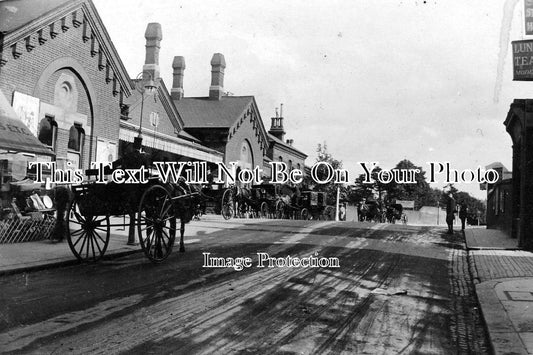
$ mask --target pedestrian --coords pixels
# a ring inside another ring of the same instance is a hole
[[[448,226],[448,234],[453,234],[453,223],[455,219],[456,207],[456,203],[452,193],[451,194],[451,190],[448,194],[448,198],[446,206],[446,222]]]
[[[344,204],[341,204],[340,207],[339,220],[341,221],[345,221],[346,219],[346,208]]]
[[[464,232],[465,228],[466,220],[468,211],[467,209],[467,205],[465,201],[463,201],[460,206],[459,217],[461,221],[461,228]]]

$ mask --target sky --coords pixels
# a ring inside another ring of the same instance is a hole
[[[135,77],[142,70],[145,46],[144,32],[149,21],[161,23],[163,35],[160,54],[161,76],[169,89],[172,84],[172,59],[176,55],[185,56],[184,96],[207,96],[210,83],[210,61],[213,53],[224,53],[226,64],[224,90],[236,95],[254,95],[267,131],[276,109],[282,102],[286,139],[294,139],[294,146],[309,155],[306,164],[311,166],[316,158],[317,144],[325,142],[333,157],[342,161],[352,180],[363,172],[359,162],[379,162],[380,167],[390,169],[405,158],[428,171],[428,162],[450,163],[450,167],[460,172],[466,169],[476,170],[496,161],[502,162],[509,170],[512,166],[511,140],[503,124],[513,99],[533,97],[533,83],[512,81],[512,57],[510,41],[524,39],[523,0],[492,1],[480,0],[409,0],[405,1],[391,0],[285,0],[261,1],[239,0],[218,1],[168,0],[149,1],[131,0],[93,0],[130,77]],[[483,200],[486,196],[477,183],[457,183],[455,187]],[[445,178],[439,175],[432,187],[443,187]]]

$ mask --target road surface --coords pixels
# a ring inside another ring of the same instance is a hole
[[[488,353],[486,337],[480,321],[461,235],[445,236],[443,228],[348,222],[252,220],[225,222],[208,218],[203,221],[192,221],[185,253],[174,252],[164,264],[151,264],[141,253],[94,264],[86,264],[7,276],[0,278],[0,349],[7,353],[63,354],[67,353],[212,354],[408,354]],[[250,257],[250,267],[204,267],[205,253],[223,262]],[[258,267],[258,253],[266,253],[275,260],[273,267]],[[294,266],[296,257],[301,261],[322,258],[322,267]],[[293,260],[291,268],[286,265],[289,255]]]

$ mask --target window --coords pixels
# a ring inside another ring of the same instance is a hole
[[[39,122],[38,138],[43,144],[50,147],[55,151],[56,147],[57,133],[57,124],[55,121],[54,117],[48,115]]]
[[[289,160],[288,163],[288,170],[291,171],[293,170],[292,160]]]
[[[120,117],[120,118],[124,120],[128,120],[130,118],[129,115],[130,105],[125,104],[121,104],[120,107],[120,112],[121,110]]]
[[[84,142],[85,133],[83,129],[80,124],[75,124],[70,128],[69,133],[67,160],[71,163],[73,168],[81,168],[80,164],[82,160],[82,153]]]

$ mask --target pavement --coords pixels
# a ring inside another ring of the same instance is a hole
[[[465,230],[465,237],[469,260],[469,265],[475,284],[476,293],[495,354],[533,354],[533,253],[517,249],[517,240],[509,237],[501,231],[487,229],[480,227],[472,227]],[[0,244],[0,275],[17,273],[78,263],[66,241],[56,244],[44,239],[44,241],[9,244]],[[237,220],[225,221],[219,216],[206,215],[200,220],[189,223],[186,230],[187,237],[185,243],[195,243],[199,241],[196,236],[219,229],[257,222],[257,220]],[[127,228],[113,227],[106,255],[107,258],[142,252],[139,245],[127,246]],[[123,223],[122,218],[117,218],[112,223]]]
[[[476,292],[484,319],[489,335],[491,344],[495,354],[533,354],[533,253],[517,248],[517,239],[512,239],[501,231],[481,228],[466,228],[465,236],[469,259],[470,268],[475,284]]]
[[[41,240],[41,241],[7,244],[0,244],[0,275],[11,274],[68,265],[73,265],[79,263],[70,249],[66,239],[58,243],[51,242],[50,240]],[[133,245],[128,245],[127,227],[111,227],[111,233],[109,243],[104,258],[108,259],[135,253],[141,253],[142,250],[139,244]],[[193,221],[186,226],[186,233],[185,244],[189,244],[199,242],[193,236],[222,228],[237,224],[235,221],[224,221],[221,216],[208,215],[203,217],[201,221]],[[109,223],[116,224],[128,223],[128,218],[114,217]],[[254,220],[238,220],[240,224]]]

